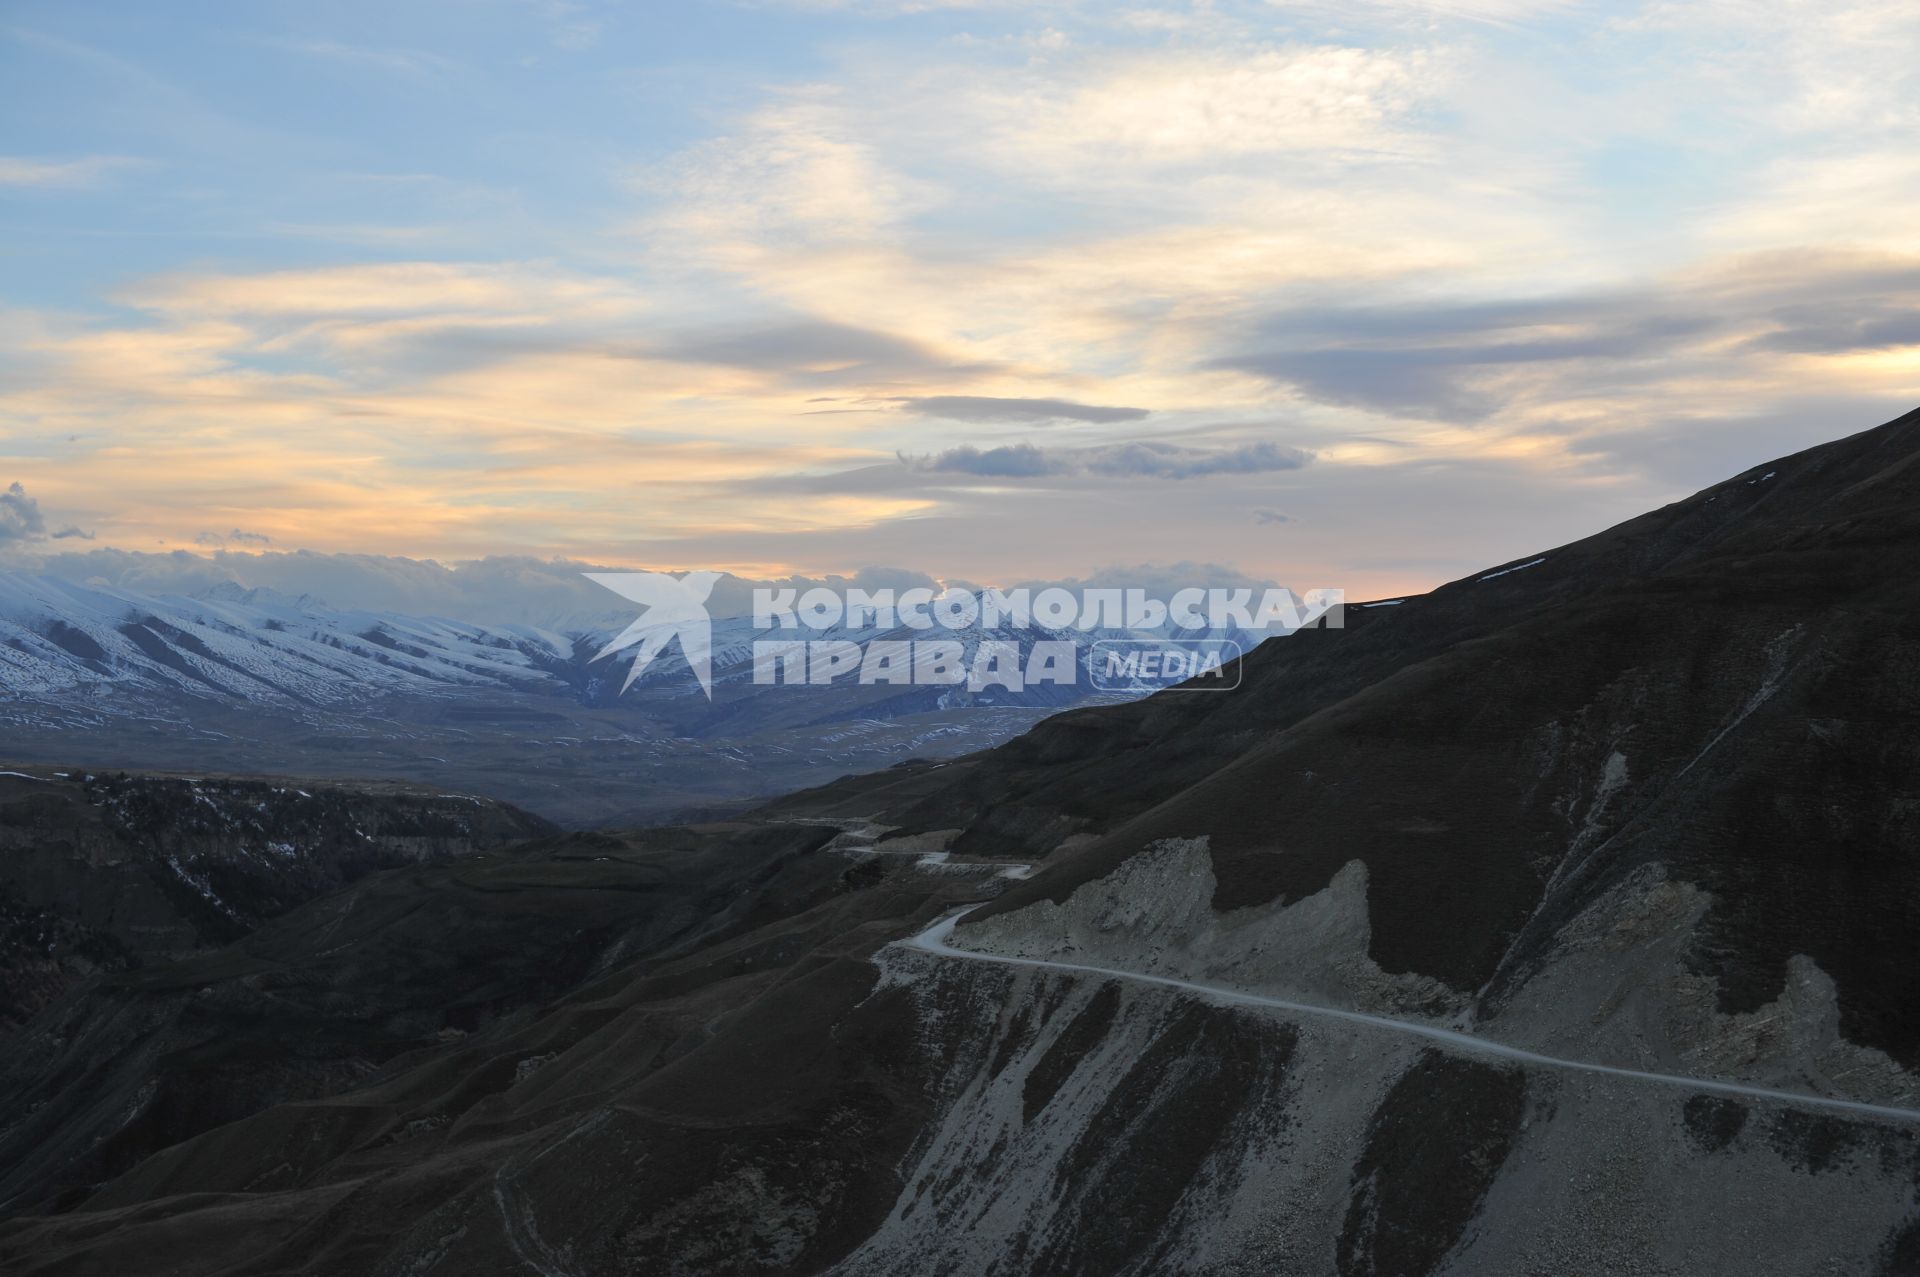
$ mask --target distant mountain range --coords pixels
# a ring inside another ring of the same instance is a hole
[[[381,694],[428,694],[458,690],[558,691],[566,685],[560,674],[575,657],[574,639],[532,626],[487,626],[374,613],[331,610],[307,596],[292,598],[270,591],[223,584],[196,596],[147,596],[119,588],[0,573],[0,687],[14,697],[196,695],[300,705],[341,705]]]
[[[718,618],[713,630],[713,699],[708,701],[674,645],[622,696],[628,654],[593,660],[616,629],[557,630],[337,609],[312,599],[224,584],[193,596],[153,595],[52,577],[0,573],[0,757],[107,766],[398,778],[477,787],[572,823],[649,819],[729,805],[914,757],[946,757],[999,742],[1068,704],[1129,694],[1098,691],[1091,680],[1021,689],[896,685],[766,686],[753,681],[753,639],[790,636],[755,630],[749,617]],[[970,656],[983,640],[1074,641],[1086,660],[1092,641],[1132,631],[980,630],[849,629],[793,633],[803,639],[957,638]],[[1252,645],[1258,638],[1229,629],[1191,633]]]

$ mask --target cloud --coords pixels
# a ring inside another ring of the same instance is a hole
[[[21,483],[15,480],[0,495],[0,549],[14,549],[28,544],[49,540],[94,539],[95,533],[70,525],[49,533],[45,517],[37,499],[29,495]]]
[[[1824,354],[1920,346],[1920,306],[1911,308],[1866,304],[1856,300],[1779,308],[1768,317],[1780,326],[1745,343],[1747,350]]]
[[[1119,406],[1100,406],[1048,398],[1006,398],[979,396],[940,395],[900,398],[894,401],[916,414],[950,420],[976,422],[1045,422],[1068,420],[1096,423],[1111,423],[1144,419],[1151,413],[1148,409]]]
[[[1784,365],[1759,358],[1781,354],[1832,356],[1920,348],[1920,259],[1902,254],[1803,250],[1742,256],[1616,289],[1446,304],[1321,306],[1278,311],[1251,325],[1241,352],[1213,358],[1207,367],[1248,373],[1319,403],[1409,418],[1463,424],[1579,401],[1590,396],[1658,395],[1666,385],[1741,380],[1755,393]]]
[[[599,43],[604,31],[604,24],[595,20],[583,20],[564,24],[554,31],[553,40],[555,47],[568,52],[580,52],[593,48]]]
[[[251,43],[339,63],[419,79],[440,79],[454,68],[454,63],[440,55],[418,51],[362,46],[331,40],[292,40],[269,38],[253,38]]]
[[[1566,441],[1567,448],[1579,457],[1618,469],[1654,475],[1680,493],[1695,491],[1724,480],[1758,462],[1774,459],[1893,419],[1914,408],[1914,398],[1873,399],[1866,396],[1781,395],[1749,410],[1708,406],[1685,415],[1662,415],[1629,428],[1592,431]]]
[[[1295,522],[1293,517],[1276,510],[1268,508],[1260,508],[1253,512],[1255,523],[1261,525],[1281,525]]]
[[[1120,57],[1095,62],[1062,88],[1039,91],[1021,114],[1009,117],[1001,144],[1028,157],[1076,166],[1111,166],[1118,157],[1158,165],[1292,152],[1361,149],[1389,151],[1409,145],[1395,131],[1398,121],[1435,88],[1426,55],[1312,44],[1259,49]]]
[[[181,274],[153,277],[126,291],[125,302],[165,315],[300,319],[363,317],[440,313],[533,314],[556,311],[603,314],[633,306],[632,292],[610,278],[588,278],[532,264],[401,261],[238,274]]]
[[[1260,590],[1279,584],[1268,577],[1216,562],[1180,560],[1173,562],[1147,562],[1106,566],[1081,575],[1059,578],[1032,578],[1015,581],[1014,588],[1027,588],[1034,593],[1051,588],[1065,589],[1074,593],[1095,589],[1139,589],[1149,597],[1165,601],[1178,591],[1190,588],[1215,589],[1250,588]]]
[[[447,240],[452,233],[448,224],[322,224],[295,222],[273,223],[270,228],[275,234],[332,241],[347,244],[388,248],[400,244]]]
[[[269,535],[238,529],[234,529],[224,534],[208,531],[199,532],[194,539],[196,544],[212,547],[223,547],[229,545],[251,546],[264,548],[271,545],[272,539]]]
[[[22,485],[16,481],[0,494],[0,546],[43,538],[46,534],[46,524],[37,500],[27,495]]]
[[[757,370],[788,372],[809,380],[856,380],[955,370],[955,364],[917,342],[878,331],[817,319],[797,319],[782,322],[713,332],[643,349],[644,356],[672,361],[713,364]],[[960,371],[978,371],[961,365]]]
[[[1296,470],[1310,463],[1312,455],[1302,450],[1268,442],[1209,449],[1154,442],[1133,442],[1074,449],[1046,450],[1025,443],[982,450],[968,444],[924,458],[901,458],[915,470],[990,478],[1022,478],[1084,476],[1183,480],[1218,475]]]
[[[609,14],[602,56],[561,65],[543,46],[565,14],[542,0],[540,29],[516,31],[512,96],[561,92],[581,107],[560,137],[548,112],[509,112],[465,181],[430,174],[480,135],[460,128],[386,137],[388,175],[323,174],[315,165],[354,163],[380,114],[346,112],[291,137],[272,109],[225,121],[122,61],[67,53],[67,106],[101,95],[147,130],[99,147],[163,148],[147,235],[80,240],[124,211],[105,196],[47,243],[101,246],[102,271],[63,272],[43,311],[0,311],[0,425],[26,488],[51,502],[98,491],[121,544],[171,547],[195,529],[256,529],[284,544],[467,557],[502,551],[780,573],[901,559],[974,575],[1085,571],[1085,556],[1228,553],[1287,569],[1385,559],[1444,525],[1459,570],[1512,556],[1512,536],[1562,541],[1679,494],[1675,485],[1890,416],[1881,406],[1920,399],[1916,202],[1911,3],[1655,4],[1627,14],[1576,2],[1541,30],[1528,0],[1317,0],[1275,8],[1162,0],[1154,15],[1067,3],[897,24],[781,17],[795,56],[769,62],[703,29],[645,85],[587,71],[621,64],[643,33]],[[15,177],[53,185],[97,177],[67,154],[12,161]],[[1309,484],[1239,446],[1268,436],[1314,450]],[[204,177],[218,154],[281,194],[271,209]],[[223,267],[196,267],[192,235],[248,227]],[[661,129],[632,131],[635,91],[674,102]],[[1113,492],[1160,483],[1153,519]],[[1261,503],[1299,518],[1281,533],[1258,532]],[[301,55],[379,66],[347,44]],[[1433,466],[1498,468],[1446,486]],[[373,37],[322,22],[300,36]],[[306,83],[315,66],[274,58]]]
[[[65,189],[81,189],[98,185],[110,172],[139,163],[131,158],[115,156],[96,156],[67,160],[40,160],[14,156],[0,156],[0,186],[14,186]]]
[[[1651,37],[1672,61],[1756,120],[1790,138],[1826,132],[1843,143],[1886,133],[1909,135],[1920,112],[1913,92],[1920,77],[1910,53],[1920,34],[1920,11],[1900,0],[1780,0],[1762,5],[1733,0],[1694,0],[1690,3],[1655,3],[1611,24],[1620,32]]]
[[[909,465],[922,470],[990,477],[1033,477],[1071,473],[1073,468],[1063,454],[1047,452],[1027,443],[983,450],[966,445],[929,457],[916,460],[901,457]]]
[[[759,0],[768,6],[819,12],[842,12],[881,17],[899,17],[950,10],[981,11],[1005,8],[1019,8],[1030,4],[1032,0]]]
[[[758,238],[786,249],[823,249],[885,241],[907,217],[939,203],[940,187],[890,167],[830,86],[815,85],[780,90],[726,134],[692,146],[670,165],[646,169],[634,179],[642,194],[667,196],[667,204],[639,228],[651,239],[665,238],[677,253],[687,250],[689,240],[702,241],[730,256],[739,254],[746,243]]]
[[[1339,586],[1356,598],[1400,595],[1608,527],[1675,496],[1672,488],[1625,473],[1607,482],[1543,482],[1531,461],[1464,453],[1452,461],[1437,460],[1424,448],[1419,455],[1378,465],[1314,464],[1309,470],[1185,484],[983,479],[890,467],[896,482],[941,488],[939,509],[885,524],[883,531],[835,526],[786,533],[751,527],[721,534],[693,533],[630,546],[655,562],[781,562],[830,565],[866,561],[881,540],[893,560],[927,565],[943,577],[1019,584],[1034,577],[1079,577],[1092,562],[1161,563],[1178,556],[1213,558],[1298,590]],[[1281,535],[1258,535],[1249,524],[1249,505],[1281,498],[1298,520]],[[1842,432],[1844,417],[1807,423],[1807,440]],[[1766,458],[1756,447],[1733,470]]]
[[[1503,407],[1502,374],[1527,366],[1584,361],[1621,361],[1666,353],[1716,327],[1712,317],[1690,313],[1672,298],[1571,296],[1557,299],[1431,307],[1323,309],[1272,316],[1261,328],[1284,346],[1215,359],[1211,366],[1256,374],[1321,402],[1409,416],[1460,421],[1480,420]]]
[[[1319,6],[1348,21],[1370,12],[1386,19],[1426,20],[1434,18],[1512,26],[1524,20],[1550,17],[1576,7],[1580,0],[1343,0]],[[1286,0],[1286,8],[1295,12],[1312,6],[1298,4],[1296,0]],[[1283,0],[1268,0],[1277,7]]]

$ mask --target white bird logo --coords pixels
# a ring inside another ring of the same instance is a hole
[[[636,681],[673,636],[678,636],[683,655],[710,701],[712,697],[710,676],[711,622],[705,604],[722,572],[694,571],[677,578],[669,574],[646,572],[612,573],[584,573],[589,579],[649,609],[595,654],[594,661],[638,644],[639,648],[620,691],[624,693]]]

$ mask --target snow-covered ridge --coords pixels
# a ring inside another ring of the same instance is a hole
[[[347,705],[383,694],[437,695],[493,690],[543,693],[575,699],[593,682],[620,679],[628,657],[591,662],[613,632],[564,632],[523,624],[484,624],[394,613],[334,609],[314,599],[224,583],[198,595],[144,595],[124,588],[49,577],[0,572],[0,696],[48,698],[87,694],[99,705],[116,693],[146,692],[313,706]],[[897,631],[884,633],[866,627],[815,631],[763,631],[745,617],[715,619],[712,637],[713,678],[718,685],[751,681],[753,643],[758,638],[954,638],[970,656],[985,639],[1014,639],[1024,652],[1041,639],[1071,639],[1085,646],[1102,637],[1140,637],[1135,631]],[[691,682],[676,644],[646,671],[641,686]],[[1174,639],[1231,638],[1250,649],[1260,636],[1229,630],[1160,634]]]
[[[385,691],[423,692],[445,687],[555,688],[562,686],[551,667],[571,658],[575,647],[570,637],[527,625],[490,626],[395,614],[331,610],[312,600],[226,585],[199,596],[147,595],[104,585],[85,585],[54,577],[0,573],[0,690],[21,695],[50,695],[90,686],[137,688],[314,704],[342,703]]]

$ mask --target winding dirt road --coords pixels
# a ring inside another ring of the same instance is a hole
[[[1263,1007],[1305,1016],[1337,1020],[1428,1040],[1445,1048],[1535,1066],[1627,1079],[1707,1093],[1797,1105],[1904,1123],[1920,1122],[1919,1110],[1806,1094],[1719,1080],[1633,1069],[1553,1056],[1466,1033],[1393,1017],[1302,1003],[1219,986],[1087,964],[1002,955],[958,947],[951,943],[952,933],[966,910],[944,918],[900,944],[939,956],[1016,967],[1038,968],[1121,980],[1182,990],[1223,1004]]]

